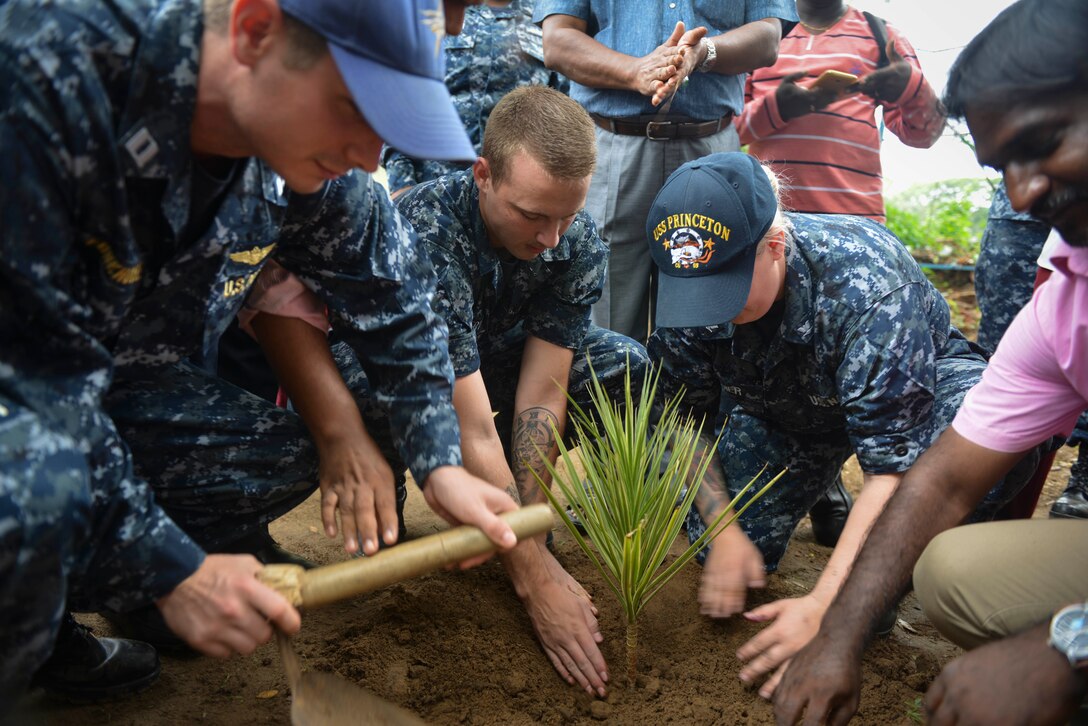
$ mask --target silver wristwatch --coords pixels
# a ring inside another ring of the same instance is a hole
[[[1077,604],[1065,607],[1054,615],[1051,621],[1048,645],[1056,649],[1066,657],[1073,668],[1082,668],[1088,666],[1088,608],[1088,604]]]
[[[715,62],[717,56],[716,45],[709,39],[705,38],[701,41],[706,49],[706,55],[704,61],[698,66],[697,71],[700,72],[708,72]]]

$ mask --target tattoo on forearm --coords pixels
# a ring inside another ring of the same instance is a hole
[[[731,501],[725,484],[722,468],[712,443],[704,437],[699,437],[700,447],[692,461],[692,474],[689,475],[689,486],[694,485],[699,487],[694,502],[696,509],[708,524],[717,513]],[[707,455],[711,459],[701,482],[692,483],[690,479],[702,464]]]
[[[558,427],[559,419],[554,413],[542,407],[535,407],[523,410],[514,423],[512,453],[512,467],[521,503],[528,504],[543,500],[535,473],[544,481],[548,482],[548,475],[542,456],[551,457],[556,446],[554,427]]]

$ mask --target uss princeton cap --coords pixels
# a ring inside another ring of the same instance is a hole
[[[325,38],[340,73],[365,119],[383,141],[407,155],[423,159],[475,161],[476,155],[444,82],[445,67],[442,39],[446,31],[442,0],[280,0],[281,9]]]
[[[749,296],[757,247],[771,226],[778,208],[778,202],[770,181],[758,161],[746,153],[730,152],[713,154],[684,164],[671,174],[655,198],[648,216],[646,230],[651,255],[658,269],[656,324],[662,327],[705,327],[729,322],[741,312]]]

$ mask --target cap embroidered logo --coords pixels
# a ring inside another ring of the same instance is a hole
[[[697,231],[689,227],[683,227],[674,231],[664,243],[671,255],[672,263],[675,268],[697,268],[702,264],[709,262],[714,253],[714,243],[713,239],[704,240]]]

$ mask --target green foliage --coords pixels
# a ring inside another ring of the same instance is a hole
[[[918,696],[912,701],[905,702],[907,707],[906,712],[906,716],[908,720],[914,723],[923,723],[922,701],[922,697]]]
[[[553,492],[540,481],[544,492],[575,540],[601,573],[623,607],[628,630],[628,679],[634,679],[638,615],[651,598],[693,557],[782,476],[774,478],[735,514],[732,507],[754,485],[754,478],[704,534],[668,566],[661,568],[699,488],[695,485],[685,487],[688,481],[701,482],[717,445],[700,440],[701,427],[679,413],[680,395],[665,403],[655,426],[652,413],[659,373],[648,373],[636,402],[633,398],[628,370],[623,406],[615,405],[594,373],[591,386],[592,413],[584,410],[571,400],[572,419],[580,442],[579,455],[585,474],[584,484],[569,451],[558,436],[560,455],[554,466],[544,457],[548,472],[585,527],[590,541],[578,531]]]
[[[887,226],[912,252],[918,260],[928,262],[969,264],[976,260],[993,190],[992,181],[985,179],[952,179],[915,186],[886,200]]]

